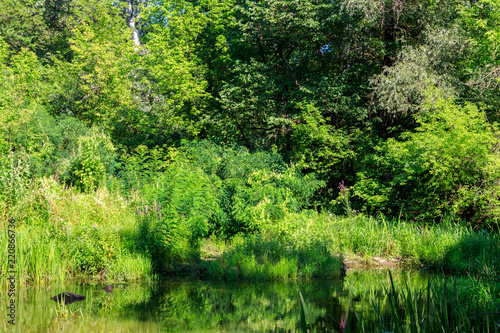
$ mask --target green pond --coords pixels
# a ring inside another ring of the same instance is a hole
[[[16,286],[15,326],[8,323],[7,308],[9,302],[7,286],[3,286],[0,296],[0,306],[3,310],[0,331],[5,332],[189,332],[293,332],[300,331],[299,291],[305,301],[309,324],[313,331],[342,332],[342,326],[349,316],[355,316],[354,311],[367,320],[376,316],[374,306],[386,307],[383,288],[388,286],[389,280],[388,271],[354,271],[350,270],[343,281],[335,280],[271,283],[241,282],[187,281],[171,281],[148,285],[128,284],[115,284],[113,292],[107,293],[103,290],[104,284],[56,284],[44,286]],[[425,288],[430,276],[422,273],[395,271],[393,277],[396,285],[402,285],[406,281],[416,288]],[[86,296],[85,300],[66,305],[54,301],[49,298],[63,292],[71,292]]]

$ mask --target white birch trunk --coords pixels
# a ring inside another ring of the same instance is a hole
[[[132,40],[136,46],[140,46],[139,31],[137,26],[140,21],[139,17],[140,11],[139,5],[145,4],[146,0],[121,0],[127,3],[127,5],[124,9],[125,16],[126,22],[128,27],[132,29],[132,37],[131,35]],[[135,7],[134,9],[134,5],[136,5]]]

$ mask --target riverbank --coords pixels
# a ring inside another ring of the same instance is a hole
[[[205,278],[226,279],[244,278],[257,279],[335,278],[342,275],[342,269],[373,267],[429,269],[493,280],[498,280],[500,268],[500,241],[497,233],[474,229],[450,218],[444,219],[439,224],[422,226],[401,220],[392,220],[361,215],[351,216],[339,216],[307,210],[288,214],[276,222],[261,225],[261,230],[229,237],[214,234],[200,241],[198,250],[186,250],[184,257],[168,257],[165,265],[158,267],[154,263],[162,258],[148,251],[154,244],[148,229],[154,220],[144,218],[144,212],[137,208],[146,206],[139,198],[124,198],[120,193],[101,188],[90,193],[81,193],[73,188],[67,188],[47,179],[21,201],[11,215],[15,217],[16,262],[15,270],[19,280],[24,283],[41,283],[58,280],[64,281],[75,277],[114,282],[146,282],[175,274],[185,267],[193,267],[187,271],[205,272]],[[6,226],[9,220],[4,218],[0,246],[7,252],[9,240]],[[2,260],[0,268],[4,275],[9,269],[7,260]]]
[[[281,218],[260,225],[260,229],[230,236],[218,234],[213,230],[210,236],[203,238],[194,247],[184,247],[182,256],[174,256],[175,252],[150,252],[158,248],[158,234],[153,233],[155,226],[161,225],[161,212],[139,196],[130,195],[126,197],[119,192],[101,188],[88,193],[61,186],[57,182],[47,179],[40,182],[9,214],[14,217],[15,231],[12,239],[7,232],[8,218],[1,221],[4,232],[0,237],[0,246],[6,254],[13,239],[15,240],[15,275],[19,284],[30,286],[48,285],[70,281],[97,284],[133,284],[150,285],[165,279],[240,281],[269,281],[290,282],[339,281],[347,269],[347,275],[359,269],[413,269],[440,272],[462,277],[457,282],[458,290],[452,290],[449,284],[435,291],[435,301],[445,294],[459,297],[458,310],[464,320],[474,321],[477,313],[492,312],[500,301],[499,286],[494,282],[499,278],[500,242],[497,233],[474,229],[450,218],[444,219],[438,224],[420,226],[403,220],[390,220],[381,216],[376,218],[362,215],[342,216],[308,210],[288,213]],[[4,281],[9,270],[9,262],[4,257],[0,267]],[[407,298],[419,301],[427,294],[420,290],[416,298]],[[400,289],[400,297],[407,297],[408,290]]]
[[[500,240],[497,233],[474,229],[450,218],[443,219],[440,224],[421,226],[402,220],[389,220],[382,217],[376,218],[360,215],[350,217],[333,215],[311,211],[305,211],[289,215],[283,223],[269,227],[263,230],[261,246],[266,246],[272,243],[272,239],[279,239],[283,244],[310,249],[315,244],[320,244],[325,247],[330,257],[342,258],[343,268],[400,268],[421,269],[444,272],[448,274],[464,275],[493,280],[498,279],[500,270]],[[207,256],[243,258],[248,254],[232,245],[231,241],[221,242],[211,240],[205,248],[209,249]],[[240,269],[238,262],[233,260],[228,266]]]

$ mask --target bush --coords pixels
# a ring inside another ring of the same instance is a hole
[[[213,216],[213,229],[215,233],[228,237],[240,232],[257,231],[268,225],[273,225],[284,219],[289,212],[296,212],[309,205],[316,190],[323,186],[324,182],[317,180],[313,174],[303,175],[298,167],[286,165],[280,155],[274,152],[259,151],[252,153],[245,148],[236,146],[230,147],[218,146],[208,141],[185,144],[185,153],[192,163],[203,169],[218,189],[217,197],[219,208]]]
[[[162,272],[172,269],[175,264],[195,259],[199,250],[199,242],[202,237],[206,236],[209,230],[209,220],[217,209],[216,193],[213,185],[206,174],[199,168],[179,160],[171,163],[163,172],[156,175],[150,184],[144,186],[142,195],[144,199],[137,210],[141,223],[139,232],[143,241],[141,247],[149,253],[152,257],[157,271]]]
[[[78,138],[78,147],[76,155],[72,160],[67,181],[83,191],[88,192],[97,188],[99,182],[102,182],[106,174],[112,173],[115,165],[115,149],[109,137],[97,128],[92,128],[86,135]]]
[[[390,139],[380,147],[376,155],[368,158],[364,164],[364,170],[358,173],[358,181],[354,187],[354,196],[364,202],[364,209],[370,211],[381,210],[393,215],[402,211],[407,217],[423,220],[437,220],[445,214],[455,215],[482,226],[498,225],[500,214],[499,188],[500,168],[500,157],[497,151],[498,145],[498,125],[488,123],[484,112],[472,104],[458,105],[450,100],[431,95],[422,106],[424,112],[414,116],[419,126],[415,132],[404,133],[398,141]]]

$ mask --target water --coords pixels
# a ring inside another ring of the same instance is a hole
[[[9,303],[7,290],[4,286],[0,296],[1,320],[0,331],[11,332],[274,332],[295,332],[300,330],[300,317],[298,297],[299,290],[305,301],[309,322],[314,331],[341,331],[348,316],[354,316],[354,310],[368,320],[376,315],[373,304],[384,307],[383,287],[388,285],[388,271],[349,271],[344,281],[334,280],[281,283],[189,281],[165,282],[152,285],[116,284],[112,293],[107,293],[101,288],[105,285],[74,284],[39,286],[17,286],[16,293],[15,326],[8,324],[7,307]],[[425,288],[428,276],[415,272],[392,272],[396,285],[407,281],[416,288]],[[62,305],[53,301],[51,297],[66,291],[84,295],[86,300],[66,305]]]

